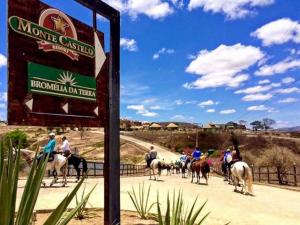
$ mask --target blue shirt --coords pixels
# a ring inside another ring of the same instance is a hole
[[[201,151],[199,150],[195,150],[192,155],[194,159],[199,160],[201,156]]]
[[[182,155],[180,158],[180,162],[181,161],[185,162],[187,160],[187,156],[186,155]]]
[[[232,152],[225,152],[224,157],[224,162],[227,163],[227,157],[232,154],[230,153]]]
[[[50,139],[46,146],[43,147],[44,151],[43,149],[44,153],[48,153],[49,154],[53,152],[55,147],[56,143],[55,139],[51,139],[51,141]]]

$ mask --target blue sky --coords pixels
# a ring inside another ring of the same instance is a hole
[[[245,120],[249,122],[267,117],[274,119],[278,122],[277,126],[291,126],[300,125],[300,6],[300,1],[289,0],[144,0],[105,0],[121,11],[121,117],[126,118],[147,121],[178,121],[204,123],[213,122],[221,123],[231,121]],[[1,11],[0,18],[0,53],[0,118],[6,118],[6,109],[5,94],[7,90],[5,58],[6,54],[6,15],[4,1],[0,2]],[[91,24],[91,13],[71,0],[61,1],[47,0],[45,2],[86,23]],[[101,30],[108,32],[108,23],[99,17],[98,25]]]

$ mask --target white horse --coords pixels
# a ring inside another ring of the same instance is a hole
[[[154,159],[154,161],[153,159],[150,165],[150,181],[152,178],[152,173],[154,177],[154,180],[157,180],[157,175],[160,176],[161,174],[162,169],[164,162],[162,160],[158,159]],[[157,170],[157,174],[156,176],[156,172]]]
[[[235,189],[233,190],[237,191],[237,187],[240,181],[242,184],[242,188],[241,192],[245,194],[248,194],[253,195],[253,191],[252,176],[251,170],[247,163],[240,161],[238,161],[233,164],[230,169],[231,171],[231,175],[234,183]],[[245,191],[244,193],[244,189],[245,187]]]
[[[63,187],[67,184],[67,180],[66,176],[67,172],[67,158],[62,155],[58,154],[54,154],[54,158],[53,161],[47,163],[46,170],[46,171],[50,170],[50,172],[54,175],[54,178],[50,184],[50,186],[57,182],[58,178],[58,176],[63,175]],[[35,152],[24,149],[21,149],[20,151],[22,155],[25,159],[29,166],[31,166],[35,156]],[[43,180],[42,184],[45,186],[46,184]],[[55,176],[53,173],[53,172],[55,169],[56,173]]]

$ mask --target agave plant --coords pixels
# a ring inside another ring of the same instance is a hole
[[[15,153],[11,145],[6,146],[2,140],[0,142],[0,218],[0,225],[28,225],[31,223],[31,219],[38,196],[47,163],[47,159],[46,159],[38,164],[36,158],[34,161],[24,189],[19,207],[16,213],[16,200],[20,159],[20,150],[16,150]],[[87,195],[74,209],[67,213],[65,211],[85,179],[83,177],[70,194],[68,194],[65,198],[53,212],[43,225],[65,225],[71,220],[78,210],[90,196],[91,192],[90,191]],[[7,150],[7,159],[4,155],[5,150]]]
[[[140,184],[139,183],[139,188],[137,193],[133,187],[132,186],[132,191],[128,193],[141,219],[148,219],[150,215],[150,212],[153,207],[156,203],[149,203],[149,197],[150,193],[151,185],[149,185],[147,191],[144,183]]]
[[[173,195],[172,203],[170,203],[170,197],[168,193],[167,198],[167,207],[166,211],[165,216],[162,215],[161,208],[159,200],[159,196],[157,193],[157,214],[158,212],[157,219],[160,225],[201,225],[210,213],[210,212],[206,213],[204,216],[200,217],[200,214],[203,210],[205,206],[207,201],[202,204],[199,208],[195,209],[195,208],[197,201],[197,197],[190,208],[188,207],[184,211],[184,206],[183,195],[181,191],[177,193],[174,190]]]
[[[84,202],[85,196],[86,185],[85,184],[83,191],[82,190],[81,201],[78,197],[76,193],[76,202],[77,206],[80,202],[84,201],[82,205],[78,210],[76,213],[76,218],[81,220],[85,217],[84,212],[86,210],[86,206],[88,202],[88,197]],[[93,185],[95,186],[91,189],[90,193],[93,192],[93,191],[97,185]]]

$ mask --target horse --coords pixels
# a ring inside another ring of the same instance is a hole
[[[200,184],[200,171],[203,177],[204,177],[206,181],[206,186],[208,183],[208,175],[210,171],[210,167],[206,159],[206,157],[203,158],[192,163],[190,167],[191,169],[192,174],[192,178],[191,183],[193,183],[193,180],[196,172],[197,184]]]
[[[240,193],[253,195],[253,191],[252,176],[251,170],[247,163],[246,163],[242,161],[238,161],[233,164],[230,169],[233,181],[235,187],[234,191],[237,191],[237,187],[239,184],[240,181],[242,184],[242,189]],[[244,189],[245,187],[245,191],[244,193]]]
[[[163,168],[165,168],[165,163],[164,161],[157,158],[152,160],[150,164],[148,164],[150,159],[150,154],[146,153],[148,154],[145,154],[145,159],[147,163],[147,164],[150,168],[150,181],[152,178],[152,173],[154,177],[154,180],[158,180],[157,179],[155,171],[157,171],[157,175],[160,176]]]
[[[73,166],[77,173],[76,180],[77,178],[76,182],[78,182],[80,178],[80,172],[81,172],[79,167],[80,163],[82,163],[83,175],[86,175],[87,173],[87,162],[84,158],[80,156],[75,154],[71,154],[68,158],[67,156],[68,164],[69,165],[73,165]]]
[[[67,183],[67,180],[66,176],[67,172],[67,167],[68,163],[67,162],[67,158],[59,154],[54,154],[53,156],[53,160],[47,163],[46,170],[49,170],[53,172],[55,169],[56,173],[52,173],[54,177],[55,178],[51,181],[50,186],[57,182],[58,178],[62,173],[63,177],[63,181],[62,184],[63,188]],[[22,149],[20,150],[21,154],[26,161],[29,166],[31,166],[35,156],[35,152],[24,149]],[[42,184],[45,186],[46,184],[43,180]]]

